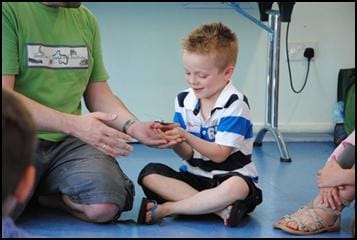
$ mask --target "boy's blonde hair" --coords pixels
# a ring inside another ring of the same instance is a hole
[[[220,23],[213,23],[205,24],[201,26],[197,29],[190,33],[187,37],[183,42],[183,49],[191,53],[206,55],[211,55],[214,59],[217,66],[220,70],[223,70],[230,65],[235,66],[237,60],[238,50],[238,40],[235,33],[231,31],[228,27],[219,22]]]

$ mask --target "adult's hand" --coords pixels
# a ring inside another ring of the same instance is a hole
[[[127,156],[130,151],[134,150],[132,146],[125,142],[133,139],[130,136],[126,134],[108,126],[105,122],[109,122],[116,119],[117,115],[113,114],[109,114],[100,112],[95,112],[80,116],[77,116],[70,134],[74,136],[91,145],[104,153],[109,155],[113,157],[123,156]]]
[[[162,136],[155,131],[153,126],[157,123],[153,122],[143,122],[137,121],[131,125],[127,130],[127,133],[138,140],[139,141],[144,144],[152,147],[156,147],[163,144],[166,144],[167,142]]]
[[[334,158],[327,162],[324,168],[318,171],[317,175],[316,180],[318,187],[332,187],[339,186],[343,184],[343,180],[342,182],[344,172],[340,165],[338,164],[335,158]]]
[[[335,210],[336,209],[337,209],[340,204],[341,206],[341,203],[339,193],[339,188],[337,187],[327,187],[325,188],[320,188],[320,194],[319,192],[320,198],[320,203]]]
[[[174,141],[167,140],[162,132],[158,131],[158,130],[160,123],[156,122],[143,122],[137,121],[129,127],[127,131],[128,133],[142,143],[149,146],[159,148],[164,148],[172,146],[176,144],[178,144]],[[165,126],[166,128],[170,128],[169,126]]]

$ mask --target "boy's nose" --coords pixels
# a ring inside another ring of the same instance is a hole
[[[196,77],[192,76],[191,76],[187,78],[189,79],[188,80],[189,84],[193,86],[193,85],[197,85],[198,82],[197,81]]]

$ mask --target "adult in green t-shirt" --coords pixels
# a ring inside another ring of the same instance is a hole
[[[149,146],[164,147],[172,144],[159,136],[152,128],[153,122],[140,122],[111,91],[107,82],[108,76],[103,63],[100,42],[100,35],[98,25],[93,14],[79,2],[27,2],[17,3],[3,2],[2,7],[2,87],[13,91],[29,110],[36,124],[39,141],[36,153],[37,186],[33,196],[41,205],[60,207],[81,219],[93,222],[107,222],[117,217],[124,211],[130,210],[133,204],[134,186],[132,182],[122,171],[114,157],[127,156],[133,149],[125,140],[131,140],[132,137]],[[82,96],[90,113],[81,116],[81,100]],[[20,206],[14,217],[18,216],[24,208]]]

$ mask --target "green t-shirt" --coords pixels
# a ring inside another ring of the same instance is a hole
[[[346,101],[345,106],[344,126],[344,128],[345,132],[349,135],[350,134],[355,130],[355,82],[349,89],[347,93]]]
[[[52,8],[37,2],[15,3],[3,2],[2,7],[2,75],[15,75],[15,90],[41,104],[59,111],[77,115],[81,114],[81,99],[89,82],[104,81],[109,78],[103,63],[101,51],[99,28],[95,17],[84,5],[79,8]],[[60,133],[38,131],[38,137],[50,141],[59,141],[65,138],[66,134]]]

